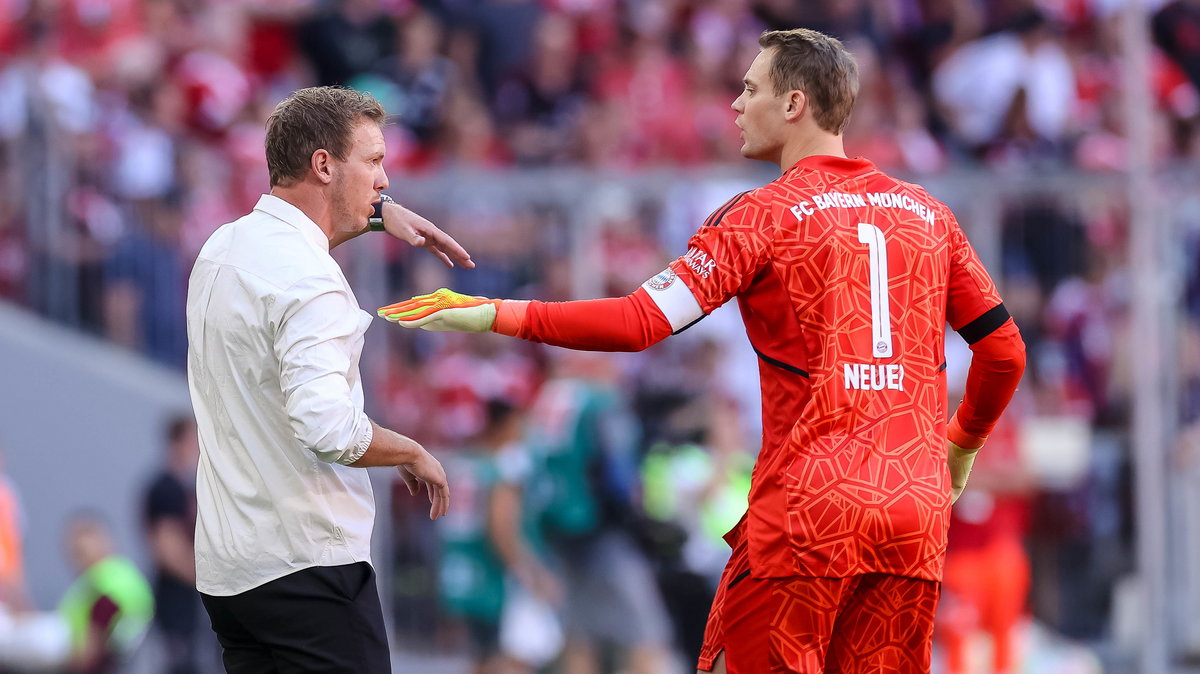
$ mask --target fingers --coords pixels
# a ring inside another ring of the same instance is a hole
[[[436,520],[448,513],[450,502],[449,485],[443,484],[437,487],[431,483],[427,483],[431,503],[430,516],[430,520]]]
[[[401,477],[405,483],[411,495],[416,495],[420,488],[420,482],[412,473],[402,466],[397,466],[397,469]]]
[[[413,297],[407,300],[383,307],[377,310],[377,315],[393,322],[400,322],[410,327],[418,327],[429,321],[417,322],[430,317],[439,311],[450,309],[478,307],[491,301],[487,298],[462,295],[444,288],[430,294]]]
[[[448,267],[452,268],[455,266],[454,263],[448,255],[440,249],[432,246],[427,249],[437,257]],[[471,263],[472,267],[473,263]]]
[[[406,473],[419,485],[415,491],[410,487],[410,493],[416,494],[422,485],[427,490],[431,504],[430,515],[431,520],[435,520],[445,515],[449,511],[450,495],[448,482],[446,474],[439,461],[422,448],[415,462],[403,465],[402,475]],[[409,482],[408,476],[405,481]]]
[[[451,266],[456,262],[466,268],[474,268],[475,264],[471,259],[470,255],[457,241],[434,225],[426,221],[427,225],[422,231],[427,241],[427,246],[445,262]]]
[[[407,219],[401,223],[402,227],[401,236],[406,242],[415,247],[424,247],[441,260],[446,266],[453,268],[456,262],[466,268],[474,268],[475,265],[467,251],[451,237],[425,218],[409,210]]]
[[[410,323],[414,321],[426,318],[443,309],[443,306],[415,303],[410,305],[394,308],[396,309],[385,310],[381,309],[378,313],[381,317],[394,322],[403,322]]]
[[[393,322],[405,321],[414,326],[416,325],[413,321],[425,318],[448,306],[444,294],[440,290],[431,294],[419,296],[381,308],[376,312],[379,316]]]
[[[438,293],[445,289],[441,289],[432,293],[415,296],[405,300],[380,308],[378,312],[384,312],[405,311],[415,306],[428,306],[436,303]]]

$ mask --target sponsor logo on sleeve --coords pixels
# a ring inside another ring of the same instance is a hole
[[[677,277],[674,271],[668,268],[664,270],[647,281],[647,286],[651,289],[657,291],[663,291],[670,287],[675,281]]]
[[[716,266],[716,261],[710,258],[708,254],[692,246],[687,252],[683,258],[683,260],[693,272],[702,278],[709,279]]]

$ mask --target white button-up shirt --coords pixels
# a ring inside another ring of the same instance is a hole
[[[232,596],[300,569],[368,561],[375,506],[367,471],[346,466],[362,456],[372,440],[372,426],[364,412],[359,363],[364,334],[373,317],[362,310],[340,268],[329,253],[327,236],[299,209],[276,196],[263,195],[252,213],[219,228],[202,247],[190,278],[187,298],[188,377],[201,448],[197,484],[196,566],[198,591],[211,595]]]

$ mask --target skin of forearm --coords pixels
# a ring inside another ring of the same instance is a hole
[[[372,440],[365,453],[356,461],[348,465],[355,467],[366,467],[397,466],[410,464],[420,455],[420,445],[411,439],[383,427],[372,421],[373,433]]]

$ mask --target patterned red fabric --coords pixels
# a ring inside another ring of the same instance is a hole
[[[1025,362],[1024,343],[1014,322],[1010,318],[998,329],[970,346],[973,355],[965,387],[963,400],[951,421],[948,436],[951,441],[966,449],[979,448],[990,434],[1010,401],[1024,370]]]
[[[756,578],[796,576],[843,577],[874,573],[940,580],[944,558],[950,494],[946,464],[946,390],[943,341],[946,322],[959,330],[1002,303],[996,288],[949,209],[919,188],[887,176],[866,160],[815,156],[802,160],[772,183],[734,198],[715,212],[691,240],[688,252],[670,265],[707,313],[737,295],[750,342],[759,354],[763,405],[763,442],[753,476],[746,529],[750,565]]]
[[[769,672],[863,674],[927,674],[931,665],[931,638],[940,591],[938,582],[871,573],[847,578],[814,578],[758,579],[751,576],[746,544],[736,545],[710,612],[698,668],[710,672],[717,657],[723,650],[728,674],[763,674]]]

